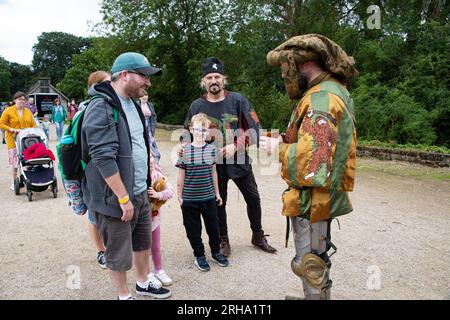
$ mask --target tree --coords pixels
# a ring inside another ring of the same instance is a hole
[[[81,37],[78,37],[71,34],[60,32],[44,32],[38,37],[38,41],[33,47],[34,56],[33,54],[32,67],[38,76],[47,76],[51,78],[53,83],[56,84],[64,78],[65,73],[72,65],[72,55],[77,54],[86,50],[90,47],[90,39]]]
[[[8,101],[11,100],[10,82],[11,74],[10,69],[9,62],[0,56],[0,100]]]
[[[183,119],[190,102],[199,95],[198,84],[200,77],[200,61],[206,57],[209,47],[213,47],[216,42],[216,35],[220,34],[222,27],[228,20],[229,4],[203,0],[191,1],[187,0],[153,1],[134,1],[115,0],[102,2],[102,11],[104,15],[104,23],[110,27],[112,33],[118,37],[126,44],[121,50],[126,51],[136,51],[145,54],[153,64],[165,67],[161,79],[155,79],[156,85],[149,91],[162,120],[167,122],[180,123]]]
[[[90,73],[100,70],[109,71],[113,61],[122,46],[118,44],[118,40],[113,37],[108,38],[100,38],[92,39],[93,46],[89,49],[73,56],[73,62],[72,67],[68,69],[63,80],[58,83],[57,87],[68,96],[80,100],[87,97],[87,80]]]
[[[19,91],[27,92],[31,84],[34,77],[33,73],[30,67],[26,65],[23,65],[15,63],[10,63],[11,78],[10,85],[10,90],[12,94]]]
[[[355,57],[360,76],[350,84],[357,111],[357,127],[359,138],[391,141],[450,145],[450,111],[448,107],[449,85],[448,67],[449,62],[449,26],[450,0],[409,1],[391,0],[231,0],[224,2],[212,2],[204,0],[110,0],[103,0],[102,5],[104,37],[94,40],[92,49],[75,56],[73,65],[59,87],[77,97],[84,94],[86,78],[89,72],[99,68],[109,68],[119,54],[126,51],[135,51],[146,55],[153,64],[163,68],[163,76],[150,79],[153,85],[149,92],[162,122],[182,124],[190,103],[201,94],[199,86],[201,61],[212,54],[224,61],[230,90],[242,92],[251,101],[265,128],[285,128],[295,103],[287,98],[280,69],[267,66],[266,53],[292,36],[310,33],[319,33],[335,41],[350,55]],[[371,14],[366,11],[372,4],[380,8],[381,22],[379,29],[368,29],[367,22]]]
[[[436,20],[422,25],[417,36],[418,41],[414,50],[414,54],[409,56],[405,63],[400,69],[400,74],[402,81],[398,84],[405,90],[431,115],[433,127],[436,136],[436,140],[430,142],[445,146],[450,146],[450,109],[449,105],[450,87],[450,80],[449,73],[450,57],[448,53],[450,52],[450,29],[449,25],[441,25]]]

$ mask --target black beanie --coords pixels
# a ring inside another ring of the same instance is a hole
[[[224,75],[224,66],[223,64],[218,58],[214,57],[210,57],[208,58],[207,58],[202,62],[201,67],[202,77],[203,77],[210,73],[218,73]]]

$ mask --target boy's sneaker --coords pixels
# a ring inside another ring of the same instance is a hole
[[[219,266],[223,267],[227,267],[229,264],[229,263],[228,259],[223,256],[223,254],[219,252],[220,253],[214,254],[212,256],[213,260],[219,264]]]
[[[159,299],[165,299],[170,297],[171,295],[171,291],[162,287],[159,287],[150,281],[148,287],[146,288],[141,288],[137,283],[136,286],[136,293],[142,295],[146,296],[150,296]]]
[[[162,285],[166,286],[170,286],[172,283],[172,279],[166,274],[164,270],[161,270],[154,274],[154,275],[162,284]]]
[[[205,256],[200,256],[202,257],[196,257],[195,261],[194,262],[197,267],[202,271],[206,271],[205,272],[210,270],[210,267],[207,261]]]
[[[103,251],[99,251],[97,255],[97,261],[99,265],[102,269],[107,269],[104,253]]]
[[[156,277],[154,272],[150,272],[148,275],[148,280],[154,284],[154,286],[159,288],[163,285],[157,277]]]
[[[130,300],[135,300],[135,298],[131,296],[130,297],[126,298],[128,299],[122,300],[118,297],[117,296],[117,300],[123,301]]]

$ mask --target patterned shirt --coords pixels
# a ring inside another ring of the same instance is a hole
[[[216,159],[216,149],[214,145],[206,144],[202,147],[196,147],[191,144],[185,146],[183,156],[178,159],[176,166],[177,167],[185,170],[185,177],[182,195],[183,201],[202,202],[215,199],[215,193],[212,174]]]

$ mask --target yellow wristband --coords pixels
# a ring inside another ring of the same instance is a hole
[[[126,204],[129,200],[129,195],[126,195],[126,196],[120,199],[118,199],[119,203],[122,204]]]

